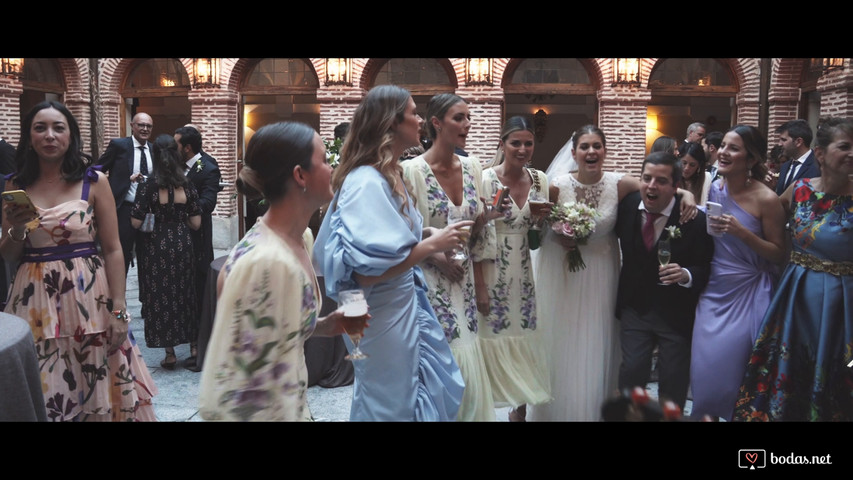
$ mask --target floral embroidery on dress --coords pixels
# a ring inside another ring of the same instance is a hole
[[[452,311],[453,306],[450,299],[450,293],[442,286],[437,286],[434,290],[430,291],[431,303],[440,324],[445,334],[446,339],[450,342],[455,339],[460,337],[459,328],[456,321],[456,316]]]
[[[250,251],[255,247],[256,241],[261,232],[259,230],[260,218],[233,249],[225,265],[226,274],[230,273],[232,265],[241,257]]]
[[[846,201],[849,197],[829,195],[824,192],[816,192],[811,185],[809,179],[803,179],[798,183],[793,196],[796,206],[791,215],[791,225],[794,239],[801,245],[803,249],[808,249],[815,239],[816,232],[820,231],[828,220],[830,226],[836,226],[841,227],[841,235],[853,227],[853,205]],[[831,211],[836,215],[827,215]]]
[[[316,325],[316,298],[313,286],[308,282],[304,283],[302,290],[300,331],[290,332],[284,337],[271,341],[266,341],[269,337],[264,330],[270,328],[279,328],[278,321],[268,314],[275,309],[275,303],[279,300],[275,295],[276,285],[270,284],[270,271],[264,270],[257,284],[246,290],[245,295],[235,300],[232,311],[231,328],[233,336],[230,350],[234,359],[221,366],[217,381],[220,385],[235,385],[236,387],[223,392],[218,397],[218,403],[236,418],[246,421],[250,420],[257,414],[278,403],[271,395],[296,393],[304,397],[307,386],[304,381],[286,383],[278,390],[269,389],[283,375],[296,366],[282,359],[284,354],[300,345],[289,340],[298,335],[310,335]]]

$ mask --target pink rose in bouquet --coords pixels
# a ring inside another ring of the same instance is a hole
[[[552,230],[558,234],[572,239],[579,245],[585,245],[589,237],[595,230],[596,223],[595,219],[598,215],[595,209],[583,203],[577,202],[568,202],[561,205],[555,205],[548,219]],[[579,249],[575,246],[567,253],[567,259],[570,271],[575,272],[586,267]]]

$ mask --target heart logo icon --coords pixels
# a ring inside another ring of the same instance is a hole
[[[745,457],[749,462],[754,464],[757,459],[757,453],[755,452],[751,452],[753,453],[747,453],[746,452]]]

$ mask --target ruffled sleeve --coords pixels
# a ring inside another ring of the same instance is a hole
[[[327,295],[337,301],[337,292],[358,287],[353,277],[353,273],[369,276],[378,276],[407,258],[413,248],[420,240],[423,220],[415,210],[408,209],[408,217],[400,213],[402,199],[392,195],[390,185],[374,167],[362,166],[349,173],[341,188],[335,195],[320,227],[313,251],[314,265],[323,272]]]
[[[494,221],[485,224],[480,232],[473,240],[470,250],[470,254],[473,261],[477,262],[485,260],[493,260],[497,258],[497,237],[495,223]],[[493,169],[489,168],[482,172],[482,178],[480,194],[487,202],[492,199],[502,186]]]

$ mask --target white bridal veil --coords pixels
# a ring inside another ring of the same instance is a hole
[[[572,154],[573,144],[571,137],[568,142],[564,145],[554,158],[545,173],[550,181],[564,174],[577,171],[578,170],[578,166]]]

